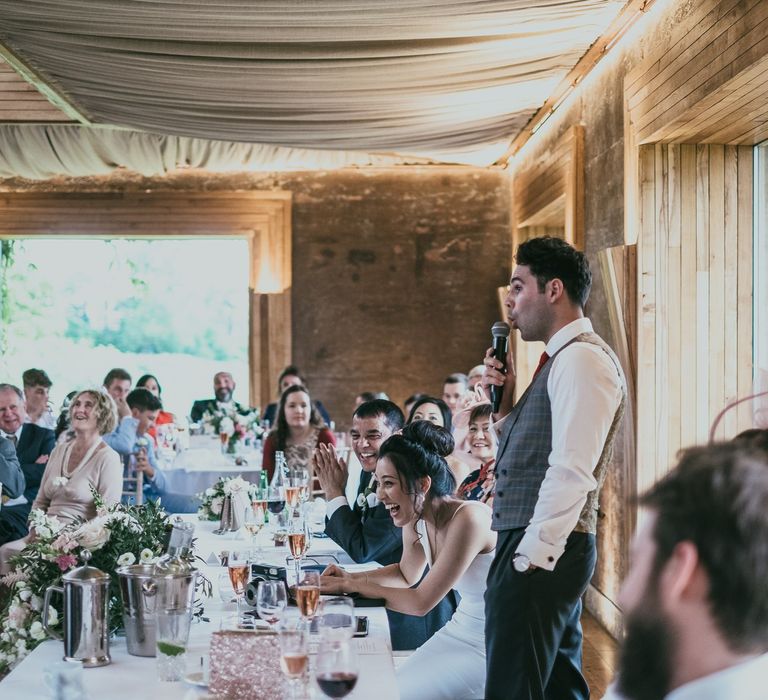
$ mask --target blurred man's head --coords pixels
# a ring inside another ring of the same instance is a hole
[[[467,376],[461,373],[455,373],[448,376],[444,381],[442,395],[442,399],[448,406],[453,415],[459,407],[460,402],[468,388],[468,380]]]
[[[232,400],[232,396],[235,388],[235,382],[231,373],[223,371],[215,373],[213,381],[214,394],[218,402],[227,403]]]
[[[4,383],[0,385],[0,427],[6,434],[14,434],[23,424],[27,415],[24,397],[20,389],[14,385]]]
[[[126,400],[131,412],[132,417],[138,420],[137,431],[137,435],[141,436],[154,426],[159,412],[162,408],[162,404],[159,398],[153,394],[146,388],[137,388],[130,392],[127,396]]]
[[[768,652],[768,461],[766,454],[730,443],[686,450],[677,467],[649,490],[640,500],[649,512],[639,528],[632,550],[632,563],[618,600],[626,616],[626,632],[618,676],[618,690],[629,700],[649,700],[663,697],[678,686],[740,662],[747,656]]]
[[[401,430],[405,421],[403,413],[397,405],[388,400],[375,399],[359,405],[353,414],[350,436],[352,441],[352,447],[364,471],[371,472],[375,471],[381,444],[392,434]]]
[[[473,389],[479,383],[482,378],[485,368],[486,367],[482,364],[473,367],[469,372],[467,376],[468,380],[468,389]]]
[[[103,381],[103,385],[109,395],[117,402],[125,401],[127,396],[130,391],[132,381],[131,376],[127,371],[121,368],[113,368],[108,372]]]
[[[306,382],[298,367],[294,365],[289,365],[282,370],[278,378],[278,392],[281,396],[285,390],[291,386],[306,386]]]
[[[32,368],[25,371],[22,376],[25,399],[28,411],[34,414],[42,413],[47,408],[49,397],[49,392],[52,382],[44,370]]]

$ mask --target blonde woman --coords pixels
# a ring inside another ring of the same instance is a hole
[[[107,505],[119,502],[122,491],[122,478],[123,470],[119,455],[102,440],[103,435],[112,431],[117,423],[117,411],[113,400],[109,395],[97,389],[82,390],[74,396],[70,408],[71,429],[74,435],[72,439],[56,446],[50,455],[32,510],[40,509],[66,523],[78,520],[88,520],[97,516],[91,486],[99,493]],[[35,535],[32,529],[27,537],[6,544],[0,550],[0,568],[4,574],[8,569],[8,559],[22,549]]]

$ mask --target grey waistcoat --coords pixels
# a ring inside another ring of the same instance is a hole
[[[533,515],[540,488],[549,465],[548,459],[552,449],[552,433],[551,406],[547,390],[548,377],[554,358],[573,342],[585,342],[595,344],[605,351],[615,365],[623,388],[625,383],[619,360],[607,345],[596,333],[583,333],[569,342],[547,361],[509,414],[500,437],[496,466],[496,488],[493,506],[493,529],[498,531],[528,526]],[[624,412],[626,393],[623,389],[621,400],[608,433],[604,447],[593,473],[597,482],[596,488],[589,493],[575,530],[595,534],[598,508],[598,496],[605,477],[606,467],[610,461],[613,443],[619,422]]]

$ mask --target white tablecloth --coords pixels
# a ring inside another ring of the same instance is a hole
[[[183,682],[159,682],[156,678],[155,659],[132,656],[127,653],[125,638],[112,639],[110,647],[112,663],[105,667],[83,670],[83,677],[89,700],[114,700],[144,698],[196,700],[209,697],[207,691],[192,687]],[[379,700],[399,697],[390,648],[389,629],[384,608],[364,608],[357,613],[369,616],[370,632],[367,638],[355,642],[374,648],[372,653],[359,653],[360,678],[354,692],[347,697],[352,699]],[[0,684],[0,697],[4,700],[46,700],[51,697],[44,678],[45,669],[62,658],[63,644],[53,639],[40,645],[11,672]],[[188,664],[195,667],[201,656],[207,655],[210,635],[220,628],[222,617],[234,613],[234,605],[222,603],[215,589],[214,597],[205,602],[206,615],[211,621],[193,624],[188,653]],[[206,559],[206,552],[233,548],[232,543],[247,545],[247,541],[221,537],[211,534],[215,524],[196,522],[197,552]],[[330,541],[315,539],[310,550],[315,553],[338,551],[338,547]],[[216,587],[219,575],[225,569],[218,567],[201,565],[201,569]],[[284,557],[284,552],[272,552],[270,558],[277,562]],[[324,698],[313,682],[313,698]]]

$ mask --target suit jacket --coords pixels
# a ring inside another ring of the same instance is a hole
[[[201,400],[195,400],[190,411],[190,417],[193,422],[199,422],[205,413],[217,410],[217,400],[214,398],[211,399]],[[233,402],[233,405],[238,414],[244,414],[250,413],[248,407],[241,406],[238,402]]]
[[[2,494],[12,499],[18,497],[23,493],[25,486],[25,481],[13,443],[4,437],[0,437],[0,482],[2,485]]]
[[[383,565],[400,562],[402,554],[402,536],[400,528],[395,526],[385,506],[381,502],[364,513],[355,502],[353,507],[344,504],[334,512],[331,518],[326,520],[326,534],[338,544],[357,563],[375,561]],[[449,620],[456,608],[456,598],[451,591],[439,604],[423,617],[412,616],[387,610],[393,650],[415,649],[423,644]],[[364,492],[371,478],[370,473],[362,472],[358,495]]]
[[[16,449],[22,471],[23,471],[26,483],[24,494],[30,505],[36,497],[46,465],[45,463],[35,463],[39,457],[50,454],[55,446],[55,438],[53,430],[41,427],[27,422],[23,427]]]

